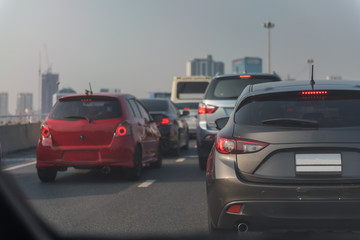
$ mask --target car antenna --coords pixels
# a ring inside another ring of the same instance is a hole
[[[90,93],[91,94],[93,94],[92,87],[91,88],[91,83],[89,81]]]
[[[315,80],[314,82],[313,75],[314,69],[314,65],[312,65],[311,79],[310,82],[312,89],[313,90],[314,90]]]

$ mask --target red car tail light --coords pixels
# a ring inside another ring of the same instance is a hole
[[[218,137],[216,140],[216,148],[219,153],[228,154],[239,154],[256,152],[261,150],[267,146],[268,144],[266,143],[250,140],[240,138],[228,137]]]
[[[169,124],[170,123],[170,119],[165,117],[161,120],[160,124]]]
[[[45,122],[41,124],[41,136],[44,138],[51,138],[50,130],[47,124],[45,123],[47,122]]]
[[[115,131],[114,133],[114,137],[119,137],[131,135],[131,129],[130,125],[127,121],[123,121],[125,122],[122,122],[117,126]]]
[[[325,91],[302,91],[301,94],[304,95],[325,95],[329,92]]]
[[[198,114],[209,114],[214,113],[217,109],[217,107],[212,105],[210,105],[203,103],[199,103],[198,108]]]

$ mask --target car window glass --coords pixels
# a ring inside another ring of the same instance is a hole
[[[206,89],[208,85],[208,82],[178,82],[177,87],[177,98],[180,99],[202,99],[203,96]]]
[[[87,119],[93,120],[97,120],[115,118],[122,116],[122,112],[121,107],[118,101],[113,99],[91,98],[82,99],[78,98],[73,99],[69,99],[58,102],[54,107],[49,116],[50,119],[64,120],[71,121],[80,120],[75,117],[83,117]]]
[[[152,111],[156,112],[157,111],[163,112],[167,112],[169,107],[168,104],[168,102],[164,100],[153,100],[149,99],[151,100],[142,100],[143,105],[150,111],[152,112]]]
[[[134,115],[134,117],[140,117],[141,119],[141,115],[140,110],[139,110],[137,105],[134,99],[130,99],[129,102]]]
[[[352,110],[360,108],[360,98],[353,99],[329,97],[325,99],[303,99],[285,98],[273,100],[269,99],[253,99],[246,104],[240,107],[235,116],[235,121],[238,123],[253,125],[263,125],[263,120],[282,119],[289,119],[312,120],[318,122],[320,128],[339,127],[345,127],[360,126],[360,113]]]
[[[146,110],[139,102],[136,102],[140,111],[141,114],[143,118],[147,120],[148,121],[150,121],[150,118],[147,111]]]

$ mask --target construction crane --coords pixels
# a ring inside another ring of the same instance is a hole
[[[48,63],[47,67],[48,65],[47,72],[47,73],[51,73],[52,71],[52,64],[50,63],[48,53],[46,44],[44,44],[44,47],[47,59],[47,65]]]

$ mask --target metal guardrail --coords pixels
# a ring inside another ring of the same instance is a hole
[[[37,122],[41,122],[45,120],[47,116],[47,114],[43,114],[39,115],[40,114],[28,114],[26,115],[0,115],[0,125],[20,124],[33,123]]]

